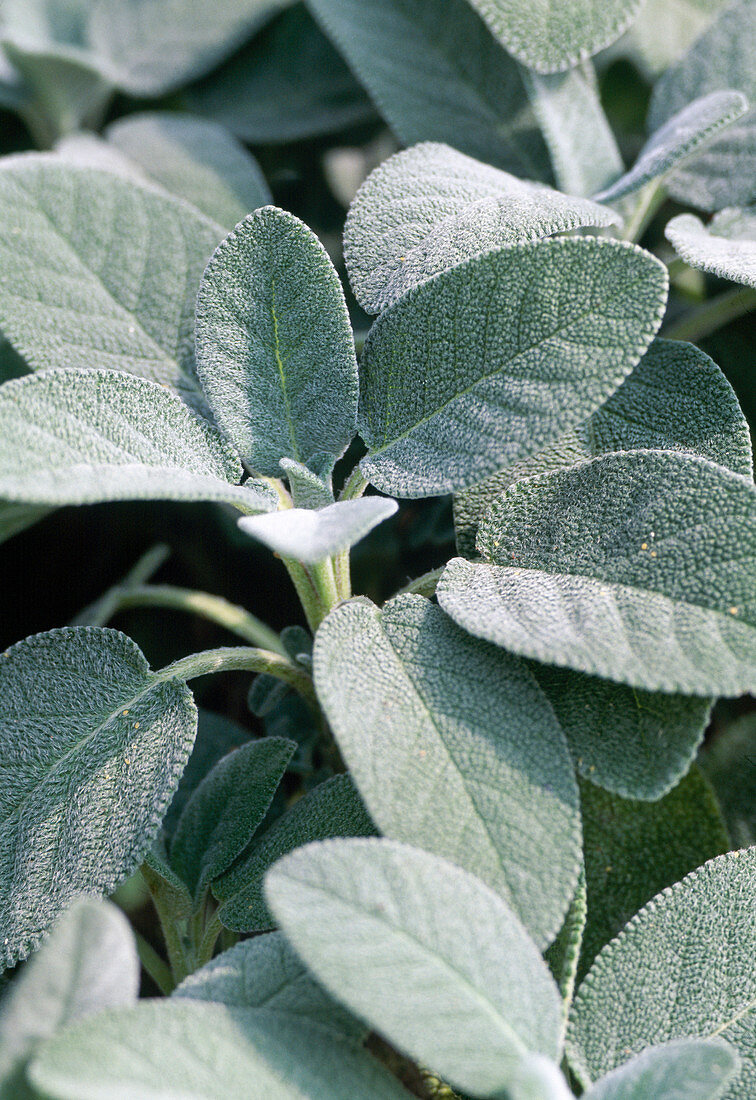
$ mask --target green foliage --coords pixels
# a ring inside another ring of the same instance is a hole
[[[690,265],[718,276],[756,288],[756,212],[748,209],[730,208],[718,212],[706,227],[694,214],[683,214],[671,219],[665,231],[666,235],[678,254]]]
[[[701,759],[701,767],[714,788],[734,846],[745,847],[756,844],[756,800],[754,796],[756,785],[756,725],[753,714],[749,714],[735,721],[708,746]]]
[[[376,496],[355,500],[337,502],[318,509],[292,508],[265,516],[245,517],[238,522],[241,529],[285,558],[294,558],[306,564],[314,564],[347,549],[363,538],[376,526],[395,513],[398,506],[395,501]]]
[[[587,1100],[646,1100],[651,1097],[661,1100],[719,1100],[730,1081],[739,1068],[739,1061],[731,1046],[719,1039],[696,1040],[680,1039],[662,1045],[649,1048],[603,1078],[584,1094]]]

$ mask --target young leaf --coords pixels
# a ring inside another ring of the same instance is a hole
[[[616,40],[631,24],[641,6],[642,0],[571,0],[570,4],[555,5],[549,0],[469,0],[504,46],[523,64],[541,73],[560,72],[571,68]]]
[[[360,189],[350,209],[344,232],[344,251],[351,285],[359,302],[368,313],[379,313],[415,286],[481,252],[505,244],[562,233],[583,226],[605,226],[619,221],[618,214],[589,200],[571,197],[542,185],[523,180],[485,164],[440,143],[426,142],[389,158],[372,173]]]
[[[643,187],[649,182],[664,177],[678,165],[707,145],[720,131],[745,114],[748,109],[748,101],[740,92],[722,91],[702,96],[668,119],[648,140],[639,154],[632,169],[593,197],[599,202],[613,202]]]
[[[354,435],[358,384],[354,345],[343,291],[327,253],[313,233],[297,217],[268,206],[246,218],[219,246],[208,265],[199,290],[196,318],[198,374],[220,425],[251,469],[272,477],[280,476],[279,459],[291,458],[306,464],[316,456],[329,455],[336,460]]]
[[[156,112],[129,116],[111,125],[104,133],[109,143],[171,194],[185,199],[206,216],[221,226],[231,229],[249,213],[271,201],[270,192],[257,161],[226,129],[214,122],[180,115]]]
[[[742,1069],[725,1093],[726,1100],[741,1100],[756,1089],[756,972],[752,963],[756,954],[756,912],[752,903],[756,885],[756,848],[717,857],[653,899],[599,955],[577,994],[568,1035],[569,1062],[583,1085],[626,1062],[630,1055],[671,1039],[723,1037],[737,1049],[743,1061]]]
[[[581,783],[581,797],[588,906],[588,917],[580,963],[581,978],[602,947],[613,938],[639,909],[655,895],[707,861],[727,851],[729,846],[726,830],[712,791],[695,765],[681,783],[657,802],[638,802],[607,794],[585,781]]]
[[[280,466],[288,481],[295,509],[322,509],[334,503],[331,471],[332,463],[330,457],[326,456],[324,476],[320,476],[308,467],[292,459],[281,459]],[[312,465],[318,465],[317,461]]]
[[[196,403],[199,397],[194,368],[193,327],[194,301],[202,271],[223,230],[178,201],[107,172],[70,165],[53,156],[32,155],[7,159],[0,173],[0,264],[5,275],[0,283],[0,324],[4,334],[33,369],[53,367],[113,367],[163,383]]]
[[[574,994],[576,979],[587,915],[587,901],[585,871],[582,864],[574,895],[562,926],[556,938],[546,951],[544,957],[558,985],[562,999],[563,1009],[563,1019],[565,1027]]]
[[[537,451],[598,408],[633,369],[649,345],[661,321],[667,294],[667,271],[653,256],[623,242],[588,238],[539,240],[490,251],[454,267],[412,290],[379,317],[368,336],[362,359],[359,430],[370,450],[360,467],[377,488],[398,496],[437,495],[464,488]]]
[[[212,425],[195,417],[175,395],[156,383],[115,370],[56,369],[37,373],[5,384],[0,390],[0,495],[7,500],[36,505],[80,504],[129,499],[213,500],[227,502],[241,511],[267,510],[275,506],[275,496],[264,483],[253,480],[243,487],[236,484],[243,473],[236,455]]]
[[[0,833],[0,943],[6,967],[33,950],[60,912],[78,893],[108,893],[137,866],[154,838],[192,746],[196,730],[196,710],[186,683],[152,673],[138,646],[117,631],[95,628],[69,628],[29,637],[0,656],[0,766],[5,777],[0,802],[3,827]]]
[[[267,870],[281,857],[309,842],[344,836],[374,836],[375,829],[350,776],[338,775],[316,787],[292,806],[260,836],[254,839],[248,850],[226,873],[212,884],[213,895],[222,903],[217,913],[224,926],[234,931],[249,932],[265,930],[273,927],[275,923],[266,905],[263,890],[263,878]]]
[[[302,848],[281,860],[266,876],[266,895],[271,908],[296,951],[325,987],[395,1046],[424,1063],[464,1091],[484,1096],[506,1089],[523,1055],[533,1052],[559,1058],[561,998],[545,964],[516,916],[500,897],[473,876],[440,857],[388,840],[330,840]]]
[[[398,506],[396,501],[377,496],[371,496],[353,500],[337,502],[315,510],[299,508],[290,508],[261,517],[243,517],[238,524],[242,530],[285,558],[293,558],[306,564],[314,564],[347,549],[362,539],[376,526],[396,513]]]
[[[725,1040],[715,1039],[681,1039],[647,1049],[603,1078],[583,1095],[585,1100],[692,1100],[719,1100],[729,1083],[740,1068],[740,1061],[734,1049]]]
[[[210,883],[225,872],[248,844],[265,815],[296,747],[293,742],[277,738],[264,738],[250,743],[222,758],[200,783],[189,798],[177,823],[170,847],[170,863],[198,901]]]
[[[665,235],[677,252],[687,263],[724,279],[728,279],[756,288],[756,208],[747,209],[729,208],[717,213],[708,226],[704,225],[699,218],[691,214],[678,215],[669,222],[665,230]]]
[[[400,141],[407,146],[422,141],[445,142],[464,153],[526,178],[551,181],[549,157],[526,97],[519,67],[493,38],[466,0],[372,0],[367,7],[363,0],[308,0],[308,6],[357,74]]]
[[[129,923],[113,904],[80,898],[57,922],[51,934],[0,1002],[0,1096],[7,1100],[24,1095],[25,1067],[36,1046],[65,1025],[83,1016],[89,1016],[108,1007],[136,1003],[139,986],[139,964]]]
[[[539,947],[544,947],[557,935],[574,891],[580,864],[580,827],[574,770],[563,735],[543,694],[521,661],[469,637],[422,596],[400,596],[380,610],[363,599],[336,608],[318,631],[313,654],[316,690],[341,751],[371,815],[382,834],[448,858],[483,880],[512,907]]]
[[[735,720],[723,733],[718,734],[707,746],[700,760],[702,769],[714,788],[733,842],[736,847],[756,844],[756,800],[753,795],[756,790],[756,716],[752,713]]]
[[[651,691],[735,695],[754,690],[756,677],[756,489],[750,480],[701,458],[661,450],[609,454],[569,469],[519,482],[499,498],[479,531],[478,547],[493,564],[476,565],[454,558],[438,585],[440,606],[468,631],[520,654]]]

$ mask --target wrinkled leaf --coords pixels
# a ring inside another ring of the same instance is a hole
[[[720,211],[706,227],[695,215],[687,214],[678,215],[669,222],[664,233],[677,252],[687,263],[724,279],[728,279],[756,288],[756,208],[746,209],[730,208]]]
[[[715,1100],[719,1100],[730,1081],[740,1068],[738,1056],[732,1047],[721,1039],[681,1039],[669,1043],[649,1048],[603,1078],[583,1095],[586,1100],[651,1100]]]
[[[292,558],[306,564],[314,564],[347,549],[362,539],[376,526],[396,513],[398,506],[396,501],[377,496],[370,496],[355,500],[337,502],[315,510],[299,508],[286,509],[261,517],[243,517],[238,524],[243,531],[285,558]]]

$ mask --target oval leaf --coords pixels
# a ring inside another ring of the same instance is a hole
[[[355,500],[340,501],[315,510],[296,508],[285,509],[265,516],[243,517],[237,524],[242,530],[285,558],[292,558],[306,564],[314,564],[347,549],[361,540],[375,527],[396,513],[398,506],[396,501],[377,496],[370,496]]]
[[[677,252],[689,265],[756,289],[756,208],[748,209],[729,208],[718,213],[706,227],[699,218],[691,214],[678,215],[669,222],[664,233]]]
[[[585,1100],[659,1100],[719,1100],[729,1083],[741,1066],[738,1056],[729,1044],[719,1039],[698,1040],[682,1039],[648,1049],[606,1076],[584,1094]]]

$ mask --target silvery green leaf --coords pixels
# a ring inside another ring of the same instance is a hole
[[[220,225],[230,229],[252,211],[271,202],[270,192],[256,159],[223,127],[214,122],[185,115],[154,112],[127,116],[109,126],[105,133],[108,143],[141,169],[149,179],[155,181],[171,194],[186,200],[203,214]]]
[[[182,203],[106,172],[66,164],[52,155],[30,155],[6,159],[0,171],[0,323],[4,334],[33,370],[52,367],[113,367],[168,385],[195,403],[200,399],[194,368],[193,326],[195,297],[202,269],[223,231]]]
[[[292,508],[270,513],[266,516],[247,516],[239,520],[238,525],[246,533],[264,544],[284,558],[292,558],[306,564],[313,564],[325,560],[357,543],[379,524],[397,512],[397,501],[377,496],[369,496],[354,500],[340,501],[315,510],[299,508]]]
[[[194,416],[174,394],[156,383],[116,370],[87,370],[59,369],[37,373],[5,384],[0,390],[0,495],[6,500],[35,505],[80,504],[130,499],[210,500],[228,502],[241,511],[266,510],[275,506],[274,494],[260,481],[238,486],[242,471],[237,456],[213,426]]]
[[[474,564],[454,558],[438,585],[441,607],[468,631],[522,655],[647,690],[701,695],[739,695],[756,687],[756,488],[751,480],[701,458],[665,451],[639,451],[609,454],[571,468],[518,482],[498,499],[478,533],[478,548],[491,564]]]
[[[469,0],[473,8],[479,11],[493,33],[520,62],[540,73],[554,73],[570,69],[616,40],[631,24],[641,6],[642,0],[573,0],[568,4],[554,4],[548,0]]]
[[[170,846],[170,863],[198,902],[209,884],[225,872],[245,848],[263,820],[296,747],[295,743],[279,738],[264,738],[252,742],[228,754],[218,761],[190,795],[177,822]]]
[[[658,895],[633,918],[620,935],[602,950],[577,993],[568,1035],[568,1061],[584,1086],[626,1062],[630,1056],[671,1039],[721,1037],[738,1050],[743,1067],[724,1094],[725,1100],[742,1100],[756,1089],[756,973],[753,962],[756,952],[756,909],[752,903],[756,888],[756,847],[717,857]]]
[[[223,65],[184,93],[187,106],[192,110],[224,125],[245,142],[266,144],[298,141],[364,123],[375,118],[375,109],[340,55],[314,21],[304,4],[298,3],[282,12],[242,50],[238,52]]]
[[[660,325],[667,294],[667,270],[649,254],[624,242],[590,238],[561,238],[516,244],[479,255],[413,289],[380,315],[369,335],[362,355],[359,430],[370,452],[360,465],[365,475],[381,490],[399,496],[437,495],[464,488],[538,451],[597,409],[635,367]]]
[[[707,226],[694,214],[681,214],[670,220],[664,233],[679,255],[690,265],[718,276],[756,288],[756,206],[747,209],[731,208],[720,211]]]
[[[488,884],[512,907],[537,944],[544,948],[558,932],[575,889],[580,863],[580,823],[573,767],[564,736],[545,697],[522,661],[469,637],[422,596],[400,596],[379,609],[363,599],[337,607],[317,631],[314,653],[314,675],[317,693],[343,757],[381,834],[450,859]]]
[[[621,39],[610,48],[609,55],[629,57],[649,81],[654,81],[686,52],[712,22],[718,9],[722,7],[725,0],[646,0],[632,25]]]
[[[752,105],[756,102],[756,68],[753,63],[756,46],[756,8],[750,0],[735,0],[725,6],[712,26],[702,34],[684,57],[664,74],[654,87],[648,118],[649,129],[655,130],[699,96],[732,88],[743,93]],[[706,146],[703,152],[688,161],[668,178],[666,186],[671,195],[680,201],[710,211],[733,205],[746,205],[756,200],[756,110],[752,110]]]
[[[551,1059],[539,1054],[529,1054],[521,1058],[508,1081],[505,1095],[507,1100],[574,1100],[574,1096],[558,1066]]]
[[[681,1039],[647,1049],[604,1077],[584,1094],[584,1100],[693,1100],[719,1100],[731,1080],[740,1069],[740,1060],[732,1046],[723,1040],[715,1039]]]
[[[724,731],[716,735],[707,746],[700,759],[702,769],[714,788],[735,847],[756,844],[756,800],[753,795],[756,788],[756,716],[751,713],[739,718]]]
[[[314,509],[323,508],[334,503],[334,498],[331,473],[332,463],[330,456],[326,456],[327,460],[322,476],[303,464],[291,459],[283,458],[279,464],[288,481],[290,491],[295,508],[301,509],[305,508]]]
[[[495,40],[466,0],[373,0],[366,6],[363,0],[308,0],[308,6],[361,80],[396,135],[406,146],[423,141],[445,142],[464,153],[526,178],[551,180],[549,157],[526,97],[518,65]]]
[[[3,826],[0,836],[0,947],[5,966],[27,956],[77,893],[108,893],[138,865],[155,836],[189,754],[196,731],[196,710],[185,682],[152,673],[138,646],[117,631],[85,627],[63,629],[33,636],[8,649],[0,658],[0,765],[4,778],[0,801]]]
[[[409,1100],[403,1086],[353,1040],[324,1025],[272,1012],[183,998],[144,1000],[133,1008],[103,1012],[92,1020],[61,1031],[41,1047],[30,1068],[29,1077],[34,1087],[50,1100],[146,1100],[147,1096],[168,1100],[249,1100],[253,1096],[272,1100]]]
[[[600,190],[622,173],[624,166],[618,147],[599,99],[595,72],[587,65],[547,76],[528,70],[522,70],[523,80],[534,112],[549,148],[556,180],[560,189],[573,195],[588,196]]]
[[[506,1089],[524,1054],[538,1052],[556,1061],[559,1055],[561,1007],[558,990],[533,942],[506,903],[478,879],[438,856],[387,839],[343,839],[320,842],[297,850],[278,862],[266,875],[266,897],[287,938],[315,976],[335,996],[402,1051],[426,1064],[463,1091],[485,1096]]]
[[[217,914],[225,927],[242,932],[262,931],[275,926],[265,901],[263,890],[263,879],[266,872],[278,859],[306,843],[338,836],[374,836],[376,831],[350,775],[338,775],[320,784],[295,803],[258,837],[254,838],[248,849],[226,873],[213,883],[212,893],[221,903]]]
[[[279,459],[292,458],[304,464],[316,456],[330,455],[334,460],[343,452],[354,434],[358,385],[354,343],[342,287],[328,255],[314,234],[296,217],[274,207],[265,207],[246,217],[220,245],[207,266],[199,291],[196,323],[198,375],[218,421],[249,467],[265,475],[279,477]]]
[[[84,1016],[90,1016],[108,1007],[136,1003],[139,986],[140,970],[133,937],[128,921],[114,905],[92,899],[79,899],[57,922],[52,932],[0,1002],[0,1099],[13,1100],[25,1096],[25,1066],[39,1042],[51,1036],[64,1025]]]
[[[379,313],[416,285],[489,248],[568,231],[583,226],[604,226],[619,222],[618,214],[589,200],[570,197],[548,187],[512,176],[440,143],[426,142],[388,158],[372,173],[360,189],[350,209],[344,232],[344,250],[350,281],[360,303],[369,313]]]
[[[720,91],[700,97],[667,120],[649,139],[641,150],[631,170],[594,196],[596,201],[611,203],[640,189],[650,182],[664,177],[684,160],[695,154],[722,130],[744,115],[748,109],[748,100],[740,92]]]
[[[682,781],[661,800],[640,802],[606,793],[585,780],[581,784],[581,802],[583,823],[588,915],[580,963],[581,980],[602,947],[617,935],[634,914],[655,895],[707,861],[727,851],[729,847],[727,832],[711,788],[695,765]]]

